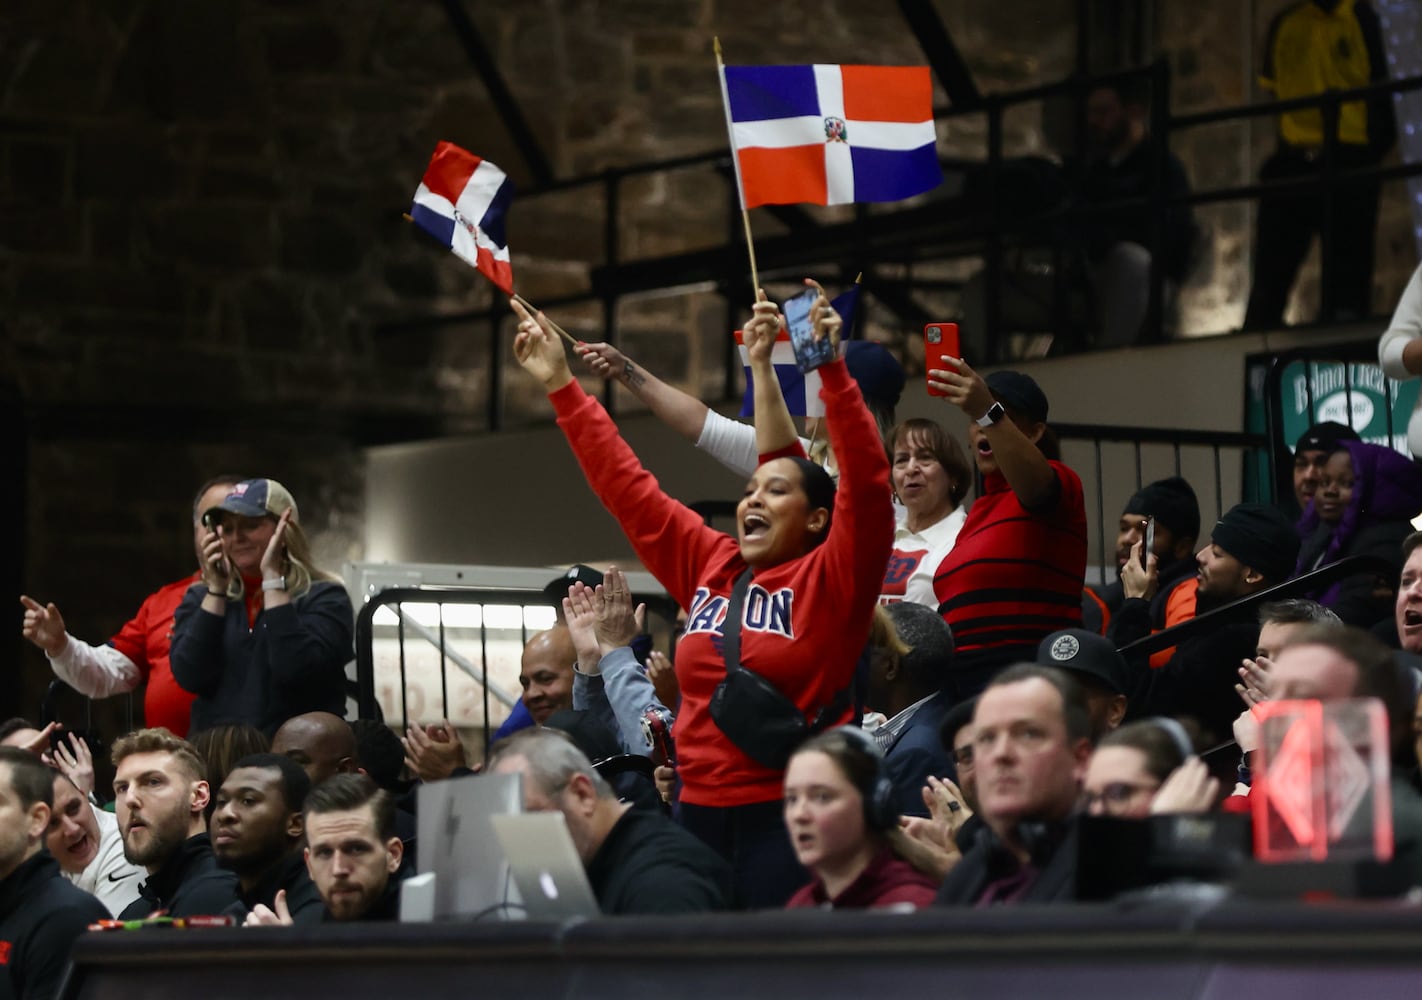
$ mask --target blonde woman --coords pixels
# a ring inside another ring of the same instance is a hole
[[[270,735],[288,718],[315,710],[345,715],[345,666],[352,656],[353,610],[339,579],[315,566],[291,493],[275,479],[255,479],[238,483],[222,503],[203,518],[208,530],[202,545],[202,581],[188,591],[174,616],[170,661],[178,685],[197,696],[192,708],[191,733],[220,724],[248,724]]]

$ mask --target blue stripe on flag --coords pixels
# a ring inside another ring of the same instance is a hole
[[[807,413],[804,375],[793,365],[773,365],[789,414],[797,416],[803,416]],[[754,412],[754,381],[751,369],[747,365],[744,369],[746,384],[746,388],[740,413],[740,417],[752,417]]]
[[[850,150],[853,168],[855,202],[889,202],[905,199],[932,189],[942,182],[942,173],[934,144],[927,144],[916,149],[900,151],[851,146]]]
[[[478,225],[500,248],[506,247],[505,226],[509,205],[515,192],[512,181],[505,178],[493,197]]]
[[[411,217],[414,223],[447,248],[452,247],[455,222],[452,218],[439,214],[425,205],[418,203],[414,203],[411,208]]]
[[[727,92],[732,121],[743,122],[821,115],[813,67],[808,65],[792,66],[738,66],[725,68]]]
[[[841,334],[841,340],[853,339],[855,329],[855,324],[860,288],[860,284],[854,284],[847,290],[831,300],[831,305],[841,318],[843,323]]]

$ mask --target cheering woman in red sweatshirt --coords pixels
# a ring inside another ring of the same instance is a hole
[[[887,459],[874,422],[841,359],[820,367],[829,438],[841,465],[838,490],[821,468],[799,458],[776,458],[761,465],[750,478],[738,507],[736,539],[705,525],[700,516],[665,494],[622,439],[608,414],[573,380],[562,346],[541,314],[535,319],[514,302],[520,322],[514,346],[518,362],[546,387],[562,427],[592,489],[623,529],[640,560],[689,614],[675,664],[683,701],[675,724],[683,824],[731,862],[742,906],[780,907],[807,878],[787,838],[781,812],[783,769],[759,765],[725,735],[711,715],[711,695],[728,674],[722,644],[729,594],[746,567],[753,571],[739,626],[741,665],[765,679],[809,718],[835,725],[850,721],[853,707],[845,697],[867,637],[894,530]],[[773,303],[759,302],[744,334],[767,359],[781,319]],[[811,312],[817,337],[837,339],[840,321],[822,293]],[[831,704],[844,704],[831,720],[820,713]]]

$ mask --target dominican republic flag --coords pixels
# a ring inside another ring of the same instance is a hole
[[[823,416],[825,411],[820,395],[821,381],[818,372],[803,373],[797,368],[788,331],[782,328],[772,349],[772,363],[790,414],[797,416]],[[843,321],[841,340],[849,340],[852,334],[858,299],[861,285],[856,284],[830,302]],[[754,383],[747,350],[743,342],[743,330],[735,330],[735,336],[745,374],[746,388],[740,415],[746,418],[754,415]]]
[[[722,69],[723,96],[744,209],[766,204],[814,203],[823,205],[898,201],[930,190],[942,182],[932,108],[932,84],[928,68],[814,64],[787,66],[727,66]]]
[[[442,141],[438,145],[415,195],[410,214],[415,223],[459,257],[476,268],[506,294],[513,295],[513,278],[505,232],[505,218],[514,187],[502,170],[493,164],[451,143]]]

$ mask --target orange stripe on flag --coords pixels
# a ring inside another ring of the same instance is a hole
[[[847,65],[841,67],[846,118],[852,121],[923,122],[932,118],[932,81],[927,67],[911,67]]]
[[[827,184],[825,174],[825,154],[823,144],[774,149],[764,148],[744,148],[738,152],[745,208],[766,204],[827,203]]]

